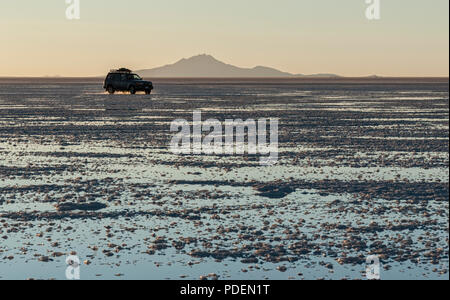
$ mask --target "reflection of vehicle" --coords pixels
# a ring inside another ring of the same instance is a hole
[[[138,91],[143,91],[147,94],[150,94],[153,89],[153,84],[149,81],[144,81],[139,75],[132,73],[130,70],[123,68],[116,70],[111,70],[107,76],[105,80],[103,88],[109,93],[112,94],[116,91],[128,91],[132,94],[134,94]]]

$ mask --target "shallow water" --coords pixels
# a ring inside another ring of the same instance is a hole
[[[365,279],[365,257],[375,254],[380,255],[382,264],[381,279],[448,279],[448,190],[449,174],[448,135],[448,83],[381,84],[246,84],[155,82],[156,89],[153,95],[105,94],[98,83],[4,82],[0,81],[0,250],[0,279],[65,279],[65,258],[72,252],[88,263],[81,266],[81,279],[195,279],[213,273],[220,279]],[[280,157],[276,166],[260,166],[258,156],[174,155],[167,149],[171,138],[170,122],[181,117],[191,121],[193,110],[202,110],[202,119],[252,118],[279,118]],[[107,204],[107,208],[97,211],[61,213],[54,208],[57,203],[89,203],[94,201]],[[278,188],[282,188],[282,196],[276,196]]]

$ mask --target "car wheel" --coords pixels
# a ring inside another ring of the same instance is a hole
[[[114,94],[115,92],[115,90],[113,86],[108,86],[107,90],[109,94]]]
[[[151,94],[151,89],[147,88],[146,90],[145,88],[145,94],[147,95]]]
[[[136,88],[133,86],[132,85],[129,89],[130,94],[134,95],[135,93],[136,95]]]

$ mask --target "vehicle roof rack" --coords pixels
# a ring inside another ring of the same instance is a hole
[[[110,72],[113,73],[132,73],[132,71],[126,68],[121,68],[119,69],[111,69]]]

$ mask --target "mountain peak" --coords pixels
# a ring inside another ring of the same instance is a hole
[[[198,54],[200,55],[193,56],[189,58],[184,58],[180,61],[186,62],[187,61],[198,61],[213,62],[217,62],[219,61],[212,56],[207,54]]]
[[[192,56],[191,59],[211,59],[216,60],[212,55],[206,54],[198,54],[200,55]]]

